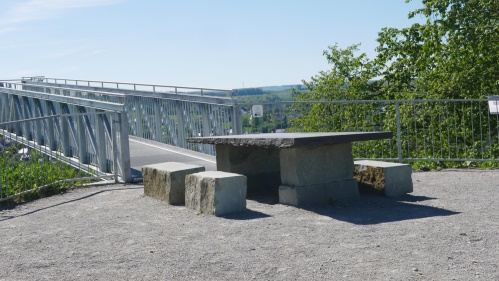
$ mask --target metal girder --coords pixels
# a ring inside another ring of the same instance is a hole
[[[18,96],[34,98],[52,101],[53,102],[75,105],[83,106],[93,108],[104,110],[113,111],[124,111],[124,104],[88,99],[54,94],[50,94],[42,92],[20,90],[4,88],[0,88],[0,93],[5,93]]]
[[[235,99],[223,97],[201,96],[197,95],[181,94],[177,94],[173,92],[153,92],[136,90],[120,89],[107,88],[86,86],[80,85],[69,85],[65,84],[63,88],[70,89],[76,89],[92,91],[97,92],[102,91],[121,94],[138,96],[152,98],[167,99],[180,101],[184,101],[196,103],[200,103],[220,105],[234,105],[238,102]],[[57,87],[62,85],[60,84],[41,82],[35,82],[27,81],[26,84],[31,85],[39,85]]]

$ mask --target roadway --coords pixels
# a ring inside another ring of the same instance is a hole
[[[167,162],[179,162],[199,165],[204,167],[208,170],[216,171],[216,157],[214,156],[196,152],[144,139],[132,136],[129,137],[130,154],[130,158],[132,170],[132,177],[135,179],[142,178],[141,172],[141,168],[146,165]]]

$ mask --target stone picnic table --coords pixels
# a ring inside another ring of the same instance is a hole
[[[278,194],[280,203],[297,206],[302,206],[333,203],[342,203],[357,199],[359,195],[356,181],[353,177],[354,163],[352,152],[352,142],[385,139],[393,138],[392,132],[330,132],[326,133],[276,133],[218,136],[187,138],[187,142],[196,143],[211,144],[215,145],[217,170],[245,175],[247,179],[248,195],[263,193]]]

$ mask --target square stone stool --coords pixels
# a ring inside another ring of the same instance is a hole
[[[174,162],[164,162],[166,163],[153,164],[142,167],[142,171],[144,188],[144,195],[152,197],[166,202],[170,204],[184,204],[185,198],[185,179],[186,175],[204,171],[206,167],[196,165]]]
[[[358,182],[360,190],[372,191],[383,194],[390,197],[399,196],[413,192],[412,171],[411,165],[405,164],[395,163],[367,160],[354,161],[355,168],[354,171],[354,177]]]
[[[241,212],[246,209],[247,178],[245,176],[233,173],[217,171],[209,171],[186,175],[185,186],[185,203],[186,207],[193,209],[199,212],[218,216],[222,216],[227,214]]]

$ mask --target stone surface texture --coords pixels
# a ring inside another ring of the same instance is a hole
[[[273,189],[277,193],[277,187],[281,184],[280,179],[279,150],[274,148],[248,147],[237,147],[229,145],[216,145],[217,170],[227,172],[246,175],[247,179],[247,187],[248,194],[261,193],[272,193]]]
[[[186,141],[196,143],[205,143],[218,145],[221,144],[227,144],[233,146],[251,146],[270,147],[281,148],[304,147],[313,147],[330,144],[347,143],[357,141],[374,140],[391,138],[394,134],[391,132],[331,132],[327,133],[281,133],[259,134],[237,135],[190,138]]]
[[[406,164],[395,163],[367,160],[362,160],[358,161],[355,161],[354,177],[358,182],[360,189],[369,192],[375,192],[383,194],[390,197],[399,196],[413,192],[412,169],[410,165]]]
[[[174,162],[166,162],[157,164],[149,165],[142,167],[142,171],[144,187],[144,195],[152,197],[166,202],[170,204],[183,204],[185,200],[185,179],[186,175],[204,171],[204,167],[196,165]]]
[[[217,216],[221,216],[233,213],[242,212],[246,210],[246,195],[247,191],[246,182],[246,177],[242,175],[231,173],[216,171],[207,171],[193,174],[186,176],[186,181],[185,204],[187,208],[193,209],[200,213],[208,214]]]
[[[302,148],[280,149],[281,181],[283,185],[296,186],[302,186],[316,184],[328,183],[334,181],[353,179],[353,158],[351,150],[351,143],[343,143],[345,144],[325,145],[314,148]]]
[[[317,184],[305,186],[289,186],[281,185],[279,188],[279,203],[289,205],[300,207],[323,205],[330,205],[343,204],[355,201],[359,199],[359,192],[357,186],[357,182],[353,179],[349,179],[347,180],[331,182],[323,184]]]

